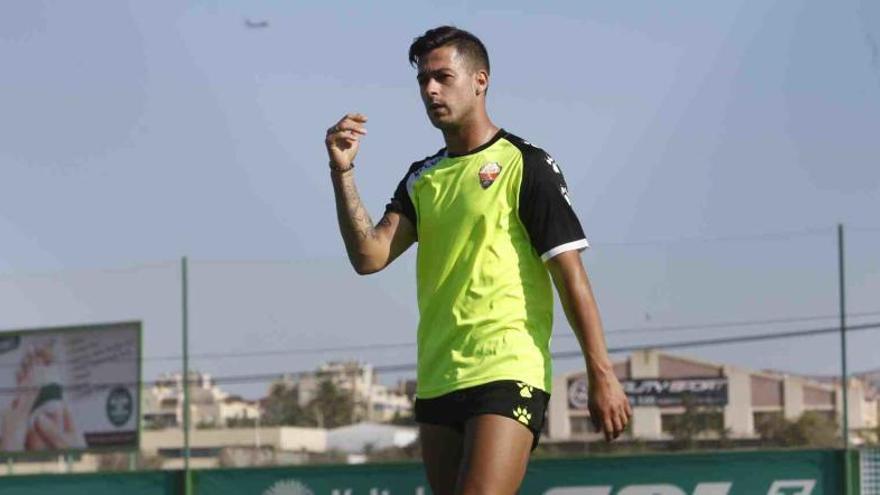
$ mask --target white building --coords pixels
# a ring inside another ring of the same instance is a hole
[[[214,385],[209,374],[191,371],[189,383],[190,405],[190,420],[192,425],[219,427],[225,427],[234,420],[258,420],[260,413],[257,402],[245,400],[238,396],[228,394]],[[181,373],[161,375],[154,385],[143,391],[143,417],[145,425],[156,428],[168,426],[177,426],[183,424],[183,382]]]
[[[773,416],[794,420],[807,411],[818,412],[836,420],[842,417],[842,389],[839,383],[831,383],[808,377],[777,372],[757,371],[649,350],[633,353],[627,360],[613,364],[615,373],[624,386],[633,406],[633,416],[629,437],[657,442],[670,439],[670,428],[676,417],[684,412],[683,397],[686,393],[696,403],[702,404],[720,429],[726,429],[732,439],[758,439],[756,425]],[[586,406],[587,381],[584,371],[555,376],[544,433],[549,441],[589,440],[596,437],[589,426],[589,413]],[[848,383],[849,423],[851,438],[858,442],[855,432],[876,427],[878,423],[878,401],[872,390],[860,380],[853,378]]]
[[[406,416],[412,413],[412,401],[403,393],[378,383],[378,378],[371,364],[348,361],[344,362],[332,362],[321,365],[316,372],[301,376],[297,379],[289,376],[271,386],[281,385],[290,388],[296,388],[298,395],[298,403],[303,407],[315,398],[321,382],[328,380],[339,390],[350,394],[354,400],[356,420],[387,422],[397,416]]]

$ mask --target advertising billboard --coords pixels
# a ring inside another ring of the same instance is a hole
[[[667,455],[590,457],[579,459],[535,459],[530,462],[520,493],[533,495],[842,495],[844,451],[809,451],[729,452]],[[430,495],[422,464],[406,464],[378,464],[354,466],[326,466],[199,470],[195,472],[196,493],[215,495]]]
[[[625,393],[633,406],[650,406],[667,407],[684,405],[686,398],[696,405],[713,406],[725,406],[728,402],[728,382],[726,377],[696,377],[692,378],[681,378],[665,379],[657,378],[620,380]],[[588,387],[586,378],[581,376],[570,379],[568,385],[568,397],[569,407],[573,409],[587,409],[588,397]]]
[[[107,449],[137,449],[139,441],[141,358],[141,322],[124,322],[120,323],[14,331],[0,333],[0,453],[9,454],[26,452]]]

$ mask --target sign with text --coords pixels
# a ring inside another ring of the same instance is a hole
[[[535,459],[530,462],[520,493],[532,495],[840,495],[843,484],[843,451],[784,451],[636,456],[618,456],[575,459]],[[196,470],[193,476],[197,494],[224,495],[252,494],[257,495],[431,495],[421,463],[405,464],[379,464],[352,466],[326,466]]]
[[[104,448],[133,449],[138,447],[139,431],[141,323],[137,322],[64,327],[0,333],[0,453],[84,450]]]
[[[570,459],[535,459],[530,462],[520,493],[531,495],[839,495],[843,493],[845,460],[843,450],[787,450],[783,451],[704,452],[693,454],[591,457]],[[286,466],[282,467],[199,469],[192,472],[193,494],[201,495],[430,495],[422,464],[412,462],[350,465]],[[29,494],[61,493],[71,495],[184,495],[184,473],[180,471],[140,471],[125,473],[60,474],[17,476],[0,476],[0,493]],[[858,493],[858,469],[851,470],[854,493]],[[851,451],[854,466],[859,465],[855,451]]]
[[[651,379],[638,379],[622,380],[621,385],[633,406],[656,406],[661,407],[680,406],[684,405],[686,400],[690,400],[694,405],[713,406],[725,406],[728,402],[728,382],[726,377],[697,377],[699,378]],[[587,379],[583,376],[570,378],[568,385],[568,398],[569,408],[587,410],[588,398],[588,390]]]

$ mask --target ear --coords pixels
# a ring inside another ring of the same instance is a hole
[[[489,80],[489,76],[487,72],[483,69],[478,69],[474,75],[474,89],[477,96],[485,94],[488,88]]]

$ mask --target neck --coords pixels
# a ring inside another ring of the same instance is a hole
[[[447,151],[452,154],[464,154],[486,143],[498,132],[499,128],[493,124],[486,114],[484,114],[457,127],[442,129]]]

